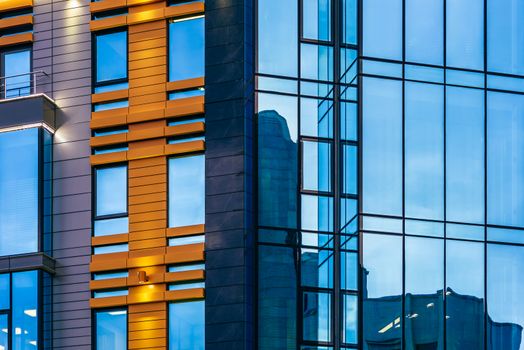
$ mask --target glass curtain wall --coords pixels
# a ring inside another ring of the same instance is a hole
[[[358,284],[357,273],[358,253],[357,222],[359,145],[357,122],[358,101],[357,78],[357,57],[358,41],[357,0],[259,0],[257,6],[257,56],[256,77],[258,172],[258,349],[327,349],[356,348],[358,344]]]
[[[523,350],[524,305],[521,295],[524,266],[524,103],[524,3],[516,0],[362,0],[362,34],[359,85],[361,89],[361,207],[362,269],[361,273],[362,313],[362,349],[414,349]]]

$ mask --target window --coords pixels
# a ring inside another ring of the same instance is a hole
[[[402,41],[403,11],[402,0],[369,0],[363,2],[363,17],[362,21],[363,31],[363,52],[365,56],[378,57],[383,58],[400,60],[402,57]]]
[[[96,57],[95,62],[94,78],[95,92],[111,91],[126,88],[121,84],[127,81],[128,73],[128,65],[127,52],[128,48],[127,37],[127,31],[112,32],[99,34],[95,34],[95,53]]]
[[[204,155],[196,155],[187,157],[173,158],[169,160],[169,227],[176,227],[203,224],[205,219],[205,159]]]
[[[205,350],[205,304],[203,300],[186,302],[176,303],[169,304],[169,350]]]
[[[204,25],[205,21],[203,16],[194,17],[174,20],[169,24],[169,81],[175,81],[203,77],[205,68],[205,62],[204,51],[205,47],[204,36]]]
[[[15,97],[26,96],[31,93],[31,49],[18,49],[17,50],[5,51],[1,55],[2,76],[7,78],[2,83],[2,90],[1,98],[11,98]]]
[[[127,350],[127,311],[124,309],[115,309],[113,310],[98,311],[95,315],[96,331],[96,350]]]
[[[104,167],[95,169],[95,211],[94,236],[101,236],[128,232],[127,203],[127,165]]]
[[[440,65],[443,63],[443,43],[444,39],[443,34],[443,0],[428,0],[424,1],[412,0],[405,0],[405,7],[406,18],[405,29],[405,39],[406,59],[407,61]]]

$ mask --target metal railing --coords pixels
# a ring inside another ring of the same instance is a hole
[[[25,96],[29,96],[37,93],[38,80],[43,79],[50,76],[45,72],[40,70],[22,74],[0,77],[0,100],[21,97]]]

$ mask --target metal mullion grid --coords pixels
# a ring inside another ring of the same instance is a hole
[[[483,244],[484,250],[484,260],[483,258],[484,267],[483,271],[484,275],[484,302],[483,309],[484,313],[483,324],[484,335],[483,339],[484,345],[484,350],[488,349],[488,335],[487,337],[488,329],[487,327],[488,323],[488,296],[487,283],[488,285],[487,276],[488,272],[487,267],[487,258],[488,254],[487,243],[488,238],[487,233],[487,223],[488,207],[487,194],[488,190],[487,186],[488,168],[487,156],[488,152],[488,134],[487,130],[488,126],[487,95],[488,82],[487,75],[488,63],[487,54],[488,50],[487,35],[487,4],[488,0],[484,0],[484,11],[483,15],[484,24],[483,28],[484,32],[483,42],[484,54],[483,60],[484,64],[484,137],[484,226],[484,240]]]

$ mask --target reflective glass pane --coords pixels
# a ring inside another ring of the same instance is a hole
[[[265,226],[297,228],[297,199],[298,174],[297,125],[297,98],[268,94],[258,94],[258,178],[259,194],[258,198],[259,224]]]
[[[127,213],[127,166],[117,166],[115,167],[100,168],[96,169],[96,215],[100,216]]]
[[[341,289],[350,290],[358,290],[358,254],[351,252],[340,252],[341,267],[340,265],[341,282],[340,280]]]
[[[333,101],[325,99],[323,100],[308,98],[301,98],[300,103],[300,119],[301,123],[300,130],[301,135],[317,137],[332,138],[333,134]]]
[[[358,157],[357,147],[352,145],[343,145],[343,183],[343,193],[348,194],[357,194],[358,183],[357,179],[358,175],[358,161],[357,157]]]
[[[198,155],[189,157],[171,158],[169,162],[169,226],[174,227],[203,224],[205,220],[205,159],[204,155]]]
[[[203,300],[198,301],[177,303],[171,303],[169,306],[169,350],[205,350],[205,323],[204,319],[205,315],[205,304]]]
[[[125,233],[129,232],[129,220],[128,217],[110,219],[100,220],[94,220],[94,236],[101,236],[114,234]]]
[[[363,211],[367,213],[396,215],[402,215],[402,130],[403,126],[402,117],[402,83],[397,81],[371,78],[363,78],[363,98],[362,105],[363,113],[362,174],[362,182],[363,188],[362,201]]]
[[[358,299],[356,295],[344,295],[343,300],[343,335],[342,342],[350,344],[356,344],[358,337]]]
[[[96,313],[96,350],[127,350],[127,310],[112,310],[110,311],[100,311]]]
[[[450,221],[473,223],[484,223],[484,91],[478,90],[452,87],[448,87],[446,91],[446,219]]]
[[[363,17],[362,21],[363,31],[363,54],[366,56],[400,60],[402,58],[403,14],[403,0],[368,0],[363,2]]]
[[[0,310],[6,310],[10,308],[10,277],[9,273],[4,273],[6,274],[0,274]]]
[[[301,282],[302,286],[326,288],[333,288],[333,251],[329,250],[323,250],[308,248],[301,248]]]
[[[297,288],[297,267],[293,249],[284,247],[266,246],[260,246],[258,257],[258,315],[259,319],[258,326],[258,334],[259,350],[271,350],[276,349],[291,350],[296,349],[296,322],[297,302],[296,298]]]
[[[0,349],[3,350],[9,350],[8,343],[9,332],[8,321],[8,315],[6,314],[0,314]]]
[[[307,79],[329,81],[333,81],[333,48],[329,46],[325,46],[310,44],[301,44],[301,77]]]
[[[205,46],[204,39],[204,17],[199,17],[173,21],[169,26],[169,80],[174,81],[202,77],[204,76],[205,63],[204,50]]]
[[[309,39],[327,41],[331,41],[331,0],[303,0],[302,4],[303,12],[303,37]]]
[[[482,70],[484,67],[484,0],[464,0],[460,1],[446,1],[446,65],[452,67]]]
[[[100,34],[96,36],[96,81],[97,83],[108,81],[127,78],[127,31],[106,34]]]
[[[333,231],[333,197],[306,195],[301,195],[302,212],[301,217],[302,225],[302,229],[317,231]]]
[[[406,12],[406,61],[442,65],[443,61],[443,0],[405,0]]]
[[[447,349],[457,350],[461,349],[482,350],[484,346],[484,245],[480,243],[467,242],[448,240],[446,244],[446,320],[447,329],[446,336]]]
[[[38,328],[38,271],[29,271],[25,272],[12,273],[12,325],[11,329],[12,335],[12,350],[34,350],[39,337]]]
[[[342,29],[343,42],[347,44],[351,44],[356,45],[358,38],[358,24],[357,19],[358,17],[357,0],[342,0],[342,18],[343,24],[342,22],[343,31]]]
[[[346,234],[353,235],[357,234],[358,221],[357,212],[358,201],[354,199],[345,198],[341,198],[340,211],[341,219],[340,217],[341,223],[341,232]],[[346,247],[346,249],[351,249],[353,248]]]
[[[341,114],[340,118],[341,128],[341,140],[347,140],[356,141],[358,137],[357,136],[357,115],[358,111],[357,109],[358,105],[355,103],[341,102]]]
[[[488,315],[487,322],[488,342],[490,350],[504,350],[509,349],[520,350],[524,350],[524,343],[522,340],[522,330],[524,326],[524,300],[521,293],[524,289],[524,248],[517,246],[490,244],[487,249],[487,309]]]
[[[406,332],[413,333],[406,341],[406,346],[411,349],[419,349],[425,346],[429,349],[437,349],[442,347],[444,308],[442,291],[444,286],[444,241],[440,239],[406,237],[405,242],[405,322]]]
[[[405,93],[406,98],[405,111],[405,188],[406,216],[415,218],[434,219],[443,219],[444,209],[444,129],[444,100],[443,87],[436,85],[406,82]]]
[[[309,190],[322,191],[326,192],[331,191],[331,143],[321,142],[304,141],[302,144],[303,146],[303,189]]]
[[[331,340],[331,294],[327,293],[313,292],[304,292],[303,295],[302,305],[303,325],[303,340],[310,341],[320,341],[327,342]]]
[[[24,130],[0,133],[0,256],[33,252],[38,251],[38,211],[39,191],[38,180],[39,174],[38,137],[39,129],[32,128]]]
[[[487,193],[488,197],[487,209],[488,223],[492,224],[524,227],[524,96],[511,94],[488,92],[488,131],[488,155]]]
[[[298,61],[298,0],[263,0],[258,2],[258,71],[262,73],[296,77],[298,73],[297,63]]]
[[[31,77],[28,73],[31,73],[31,50],[17,50],[19,51],[8,52],[3,54],[4,77],[9,77],[5,79],[5,98],[13,97],[30,95]]]
[[[524,74],[524,3],[519,0],[487,0],[487,40],[488,70],[490,71],[521,75]]]
[[[401,324],[403,323],[402,310],[402,284],[403,276],[402,253],[402,238],[396,236],[365,234],[363,244],[363,262],[364,284],[361,288],[366,291],[363,302],[363,335],[364,349],[372,349],[372,345],[383,343],[391,345],[390,349],[400,349],[402,336]]]

